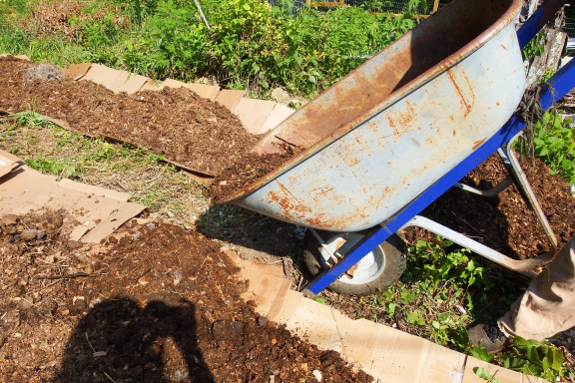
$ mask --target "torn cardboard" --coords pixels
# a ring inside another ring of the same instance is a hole
[[[486,368],[492,375],[497,371],[496,377],[502,383],[544,383],[544,379],[524,375],[517,372],[483,362],[471,357],[438,345],[427,340],[390,327],[363,319],[353,320],[333,308],[304,297],[302,294],[286,287],[290,284],[283,276],[283,269],[276,265],[260,264],[240,259],[234,252],[225,251],[241,270],[239,278],[249,280],[249,290],[242,297],[246,300],[252,300],[257,303],[256,311],[270,320],[285,324],[287,329],[293,333],[325,350],[337,350],[347,361],[357,363],[377,381],[389,383],[474,383],[485,382],[475,375],[475,370],[479,367]]]
[[[128,194],[82,184],[66,179],[58,182],[55,177],[41,174],[25,166],[16,158],[3,151],[0,151],[0,158],[7,158],[13,164],[19,161],[19,165],[9,173],[0,178],[0,216],[11,214],[22,215],[31,211],[37,211],[48,208],[53,210],[64,209],[85,227],[92,230],[87,233],[87,240],[83,239],[84,233],[80,234],[82,229],[73,230],[74,236],[84,241],[99,242],[127,220],[138,214],[146,208],[142,205],[126,202],[129,198]]]
[[[90,68],[92,64],[90,63],[81,63],[83,64],[78,64],[72,65],[65,69],[61,69],[61,72],[66,76],[75,80],[78,80],[84,77]]]
[[[17,157],[6,152],[0,150],[0,180],[4,176],[16,170],[25,163]]]

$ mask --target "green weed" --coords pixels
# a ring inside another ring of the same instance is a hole
[[[566,181],[572,184],[575,184],[575,132],[571,126],[572,122],[570,119],[564,121],[560,115],[550,112],[546,112],[541,121],[537,122],[535,126],[536,137],[534,140],[535,150],[535,154],[551,167],[551,174],[561,174]]]

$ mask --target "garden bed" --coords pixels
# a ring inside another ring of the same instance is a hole
[[[0,300],[0,381],[55,382],[188,382],[271,381],[280,382],[303,381],[314,382],[320,373],[324,382],[369,382],[372,378],[355,367],[347,366],[336,351],[324,351],[293,336],[281,326],[257,315],[253,303],[242,300],[239,295],[247,290],[247,283],[236,278],[237,268],[216,243],[199,234],[161,223],[138,224],[130,222],[102,244],[90,246],[67,240],[71,223],[64,212],[30,213],[23,217],[7,216],[0,221],[0,242],[3,246]]]

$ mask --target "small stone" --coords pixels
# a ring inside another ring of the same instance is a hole
[[[24,226],[20,225],[19,224],[16,228],[16,232],[19,234],[23,232],[25,230]]]
[[[291,97],[284,89],[280,88],[275,88],[271,93],[271,98],[275,101],[281,104],[288,103],[290,99],[291,101]]]
[[[0,220],[0,225],[5,226],[16,225],[18,220],[18,218],[16,215],[12,214],[9,214],[5,216]]]
[[[319,383],[320,382],[322,381],[322,375],[320,371],[316,370],[315,369],[312,373]]]
[[[175,214],[170,211],[167,211],[166,213],[169,218],[174,218],[175,216]]]
[[[25,298],[22,298],[20,302],[23,309],[29,309],[33,307],[33,298],[29,297]]]
[[[36,239],[40,240],[44,238],[46,234],[45,233],[43,230],[37,230],[36,233]]]
[[[267,325],[269,321],[268,320],[266,317],[260,317],[256,319],[259,326],[263,327]]]
[[[134,367],[131,371],[133,377],[136,377],[142,374],[143,372],[143,368],[140,366]]]
[[[145,226],[150,230],[154,230],[156,229],[156,225],[152,222],[149,223]]]
[[[87,304],[84,297],[82,296],[75,296],[73,299],[73,304],[76,309],[76,310],[81,311],[85,310],[87,308]]]
[[[175,270],[174,273],[174,285],[178,285],[180,282],[182,278],[182,272],[179,270]]]
[[[21,232],[20,235],[21,239],[27,242],[34,240],[37,238],[37,230],[27,229]]]
[[[139,233],[135,233],[133,236],[134,241],[135,240],[138,240],[141,236],[141,234]]]

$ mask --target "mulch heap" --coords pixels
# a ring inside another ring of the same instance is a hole
[[[73,131],[90,136],[108,138],[149,149],[168,160],[188,169],[210,175],[216,175],[229,165],[239,160],[257,141],[259,137],[246,132],[238,118],[220,104],[202,98],[186,88],[166,88],[160,91],[144,91],[129,95],[125,93],[115,94],[101,85],[88,81],[74,81],[68,78],[61,81],[24,81],[28,69],[41,65],[10,57],[0,58],[0,109],[11,113],[32,110],[49,117],[65,121]]]
[[[504,254],[516,259],[531,258],[550,250],[549,242],[531,207],[527,204],[515,183],[497,196],[490,199],[452,188],[423,211],[422,215],[435,220],[480,242]],[[538,159],[531,159],[522,157],[521,165],[559,243],[559,248],[568,241],[575,230],[575,199],[571,194],[569,185],[558,175],[551,175],[548,166]],[[495,153],[467,175],[462,181],[468,185],[487,190],[495,186],[506,178],[508,173],[499,155]],[[405,239],[413,245],[417,240],[437,242],[437,236],[423,229],[417,228],[405,229]]]
[[[214,241],[174,226],[152,222],[140,225],[131,220],[110,238],[97,245],[88,245],[67,240],[69,231],[74,225],[64,211],[48,212],[5,217],[0,220],[1,273],[0,290],[0,382],[209,382],[318,382],[320,377],[322,382],[370,382],[372,378],[356,367],[347,365],[336,351],[324,351],[291,335],[285,328],[255,313],[253,302],[244,302],[239,295],[247,290],[247,283],[233,276],[239,270]]]

